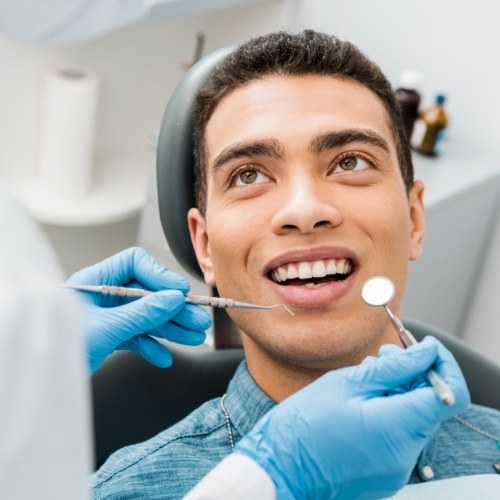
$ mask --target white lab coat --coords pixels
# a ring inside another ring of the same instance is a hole
[[[246,456],[236,453],[232,453],[221,462],[206,476],[185,496],[185,500],[265,500],[276,500],[276,491],[273,483],[271,479],[263,469],[255,462]]]
[[[72,294],[58,286],[63,276],[52,251],[36,225],[6,192],[0,191],[0,413],[0,498],[21,500],[28,499],[88,499],[88,475],[91,470],[90,406],[81,328],[80,305]]]

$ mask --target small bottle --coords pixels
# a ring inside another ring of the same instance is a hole
[[[444,107],[445,99],[443,94],[437,95],[435,104],[427,110],[421,113],[415,123],[413,132],[411,138],[411,146],[417,151],[427,155],[436,156],[440,154],[444,137],[445,130],[448,124],[448,118]]]
[[[419,91],[420,85],[421,87],[422,76],[420,72],[413,70],[406,70],[401,73],[399,81],[399,86],[395,92],[395,96],[400,108],[407,136],[410,139],[412,135],[414,124],[418,116],[419,107],[421,98]]]

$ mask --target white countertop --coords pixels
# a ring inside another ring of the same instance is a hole
[[[475,188],[500,177],[500,158],[465,145],[453,143],[445,150],[442,156],[435,158],[413,153],[415,173],[415,178],[423,181],[425,185],[424,197],[426,208],[431,209],[468,190]]]
[[[8,186],[30,212],[34,218],[43,223],[55,225],[78,227],[83,226],[103,225],[121,221],[139,213],[146,201],[147,189],[148,159],[143,156],[125,153],[104,158],[97,162],[93,188],[88,195],[78,198],[66,198],[62,195],[57,195],[42,188],[40,182],[37,178],[33,178],[14,183]]]

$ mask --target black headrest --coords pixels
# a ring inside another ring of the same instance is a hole
[[[188,71],[175,90],[169,102],[165,111],[159,135],[157,153],[157,180],[159,208],[161,224],[169,246],[174,255],[179,262],[189,273],[198,278],[204,278],[198,264],[191,242],[187,222],[187,211],[195,205],[194,184],[193,129],[193,117],[195,97],[200,87],[206,83],[210,72],[234,47],[227,47],[218,50],[200,60]]]

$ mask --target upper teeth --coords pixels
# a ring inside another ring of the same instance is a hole
[[[352,268],[352,263],[346,259],[327,259],[308,262],[302,262],[292,263],[280,266],[272,271],[272,277],[277,282],[281,282],[297,278],[301,279],[320,278],[328,275],[343,274],[347,274],[351,272]]]

